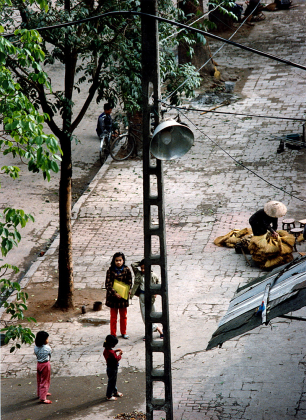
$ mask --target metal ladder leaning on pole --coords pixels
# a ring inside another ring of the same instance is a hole
[[[145,342],[146,350],[146,420],[153,420],[153,411],[160,411],[165,412],[166,420],[173,420],[171,359],[168,295],[166,251],[164,202],[163,193],[163,169],[161,160],[156,159],[154,164],[150,159],[150,141],[151,123],[150,114],[154,116],[155,127],[159,124],[160,106],[158,100],[160,93],[158,44],[158,25],[157,20],[142,15],[142,77],[143,99],[143,195],[144,217],[144,246],[145,268],[145,331],[146,338]],[[141,11],[153,15],[157,15],[157,0],[141,0]],[[152,326],[154,322],[163,324],[164,340],[152,340]],[[162,313],[151,313],[151,295],[160,295],[162,302]],[[160,266],[161,284],[157,285],[150,285],[151,269],[153,265]],[[157,369],[153,364],[153,357],[156,352],[163,354],[164,361],[163,366]],[[153,384],[164,386],[164,398],[155,398]],[[153,255],[152,248],[152,236],[157,237],[159,244],[159,253]],[[154,206],[158,214],[158,225],[154,228],[151,223]],[[154,98],[154,104],[149,104],[152,87]],[[153,195],[153,184],[157,190],[157,195]]]

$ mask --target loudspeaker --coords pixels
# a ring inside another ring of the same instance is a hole
[[[170,160],[178,158],[184,155],[189,151],[193,144],[194,139],[194,135],[187,125],[178,122],[172,119],[169,119],[159,124],[156,128],[153,134],[150,147],[150,150],[153,156],[161,160]]]

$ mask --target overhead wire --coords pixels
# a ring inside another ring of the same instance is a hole
[[[189,118],[182,112],[183,107],[173,106],[164,101],[168,99],[189,80],[187,79],[175,90],[168,95],[165,99],[159,101],[168,107],[173,108],[181,112],[184,116],[199,132],[205,136],[231,159],[238,165],[245,169],[270,186],[281,191],[285,194],[302,202],[306,202],[306,201],[300,198],[285,190],[281,187],[279,187],[267,180],[253,170],[244,165],[244,164],[235,158],[220,145],[212,139],[204,132]],[[212,112],[222,114],[236,115],[242,116],[264,118],[276,119],[298,121],[306,121],[305,119],[301,119],[285,117],[265,116],[250,114],[235,113],[231,112],[225,112],[212,110],[208,110],[190,109],[189,107],[188,111],[207,112]],[[259,2],[249,15],[248,15],[237,29],[231,36],[229,39],[230,41],[247,20],[254,12],[258,6]],[[225,45],[224,42],[223,45],[196,71],[200,71]]]
[[[306,118],[300,118],[284,117],[265,115],[249,114],[241,113],[226,111],[219,111],[211,109],[202,109],[196,108],[177,106],[171,105],[163,101],[164,100],[158,100],[165,106],[171,108],[173,108],[184,111],[190,111],[199,112],[212,113],[228,115],[240,116],[249,117],[261,118],[270,119],[284,120],[295,121],[306,121]]]
[[[32,30],[42,31],[43,30],[50,30],[58,28],[61,28],[96,20],[102,18],[119,15],[130,15],[145,16],[159,21],[164,22],[175,25],[194,32],[216,39],[220,41],[245,50],[285,64],[302,69],[302,70],[306,70],[306,66],[301,65],[274,55],[260,51],[242,44],[220,37],[216,35],[200,29],[194,28],[184,24],[168,19],[159,16],[153,15],[146,13],[134,11],[114,11],[94,16],[74,21],[44,27],[32,28]],[[0,35],[5,38],[9,37],[16,36],[14,32],[9,34]]]
[[[238,31],[244,24],[247,20],[255,11],[259,4],[258,2],[251,12],[243,21],[230,37],[229,40],[231,40]],[[184,82],[183,82],[174,90],[164,98],[165,101],[169,99],[169,98],[186,84],[190,78],[190,77],[184,80]],[[222,44],[220,48],[216,51],[215,52],[201,67],[196,70],[198,72],[210,62],[216,54],[218,54],[225,45],[225,43]]]
[[[213,9],[212,10],[207,12],[203,14],[197,19],[190,24],[189,25],[190,27],[197,22],[206,16],[213,12],[220,7],[226,2],[224,0],[222,3],[218,5]],[[161,43],[177,35],[186,29],[182,29],[178,31],[159,41]]]
[[[174,106],[172,107],[175,108],[179,111],[177,112],[181,113],[195,128],[195,129],[208,138],[211,142],[213,144],[219,148],[221,150],[231,159],[238,165],[242,167],[266,183],[274,188],[279,190],[293,198],[306,203],[306,200],[304,200],[287,191],[283,188],[276,185],[267,180],[263,177],[255,172],[255,171],[251,169],[246,166],[241,162],[234,157],[228,152],[219,144],[215,141],[207,134],[202,130],[185,114],[178,108]]]
[[[184,24],[167,19],[158,16],[136,11],[114,11],[112,12],[108,12],[100,15],[79,20],[55,25],[47,26],[49,27],[33,28],[38,31],[66,27],[87,22],[96,20],[97,19],[115,15],[127,15],[127,14],[151,17],[156,20],[172,24],[194,32],[200,33],[207,36],[240,48],[285,64],[305,70],[306,70],[306,67],[297,63],[287,60],[281,58],[268,53],[263,52],[247,46],[222,38],[218,36],[199,29],[190,27]],[[234,161],[240,166],[244,168],[248,171],[254,174],[254,175],[273,187],[294,198],[303,202],[306,202],[306,200],[304,200],[271,183],[243,164],[233,157],[221,146],[195,125],[187,116],[183,114],[188,121],[199,131],[204,135]],[[8,37],[15,36],[14,32],[10,34],[3,34],[2,37],[6,38]],[[179,112],[183,113],[180,109]]]

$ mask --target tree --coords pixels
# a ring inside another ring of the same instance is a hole
[[[23,29],[15,31],[15,40],[18,40],[18,46],[14,45],[2,36],[0,36],[0,121],[1,125],[0,134],[0,147],[3,154],[10,154],[28,163],[28,170],[35,173],[41,171],[45,179],[49,180],[52,171],[57,173],[59,169],[57,162],[60,158],[61,151],[54,135],[46,135],[43,130],[43,125],[48,116],[37,111],[32,103],[22,91],[20,84],[16,81],[8,67],[15,63],[16,68],[23,68],[27,73],[30,81],[49,87],[47,76],[42,70],[39,62],[44,59],[44,53],[39,45],[41,38],[36,31],[28,31]],[[12,321],[24,319],[24,312],[27,308],[26,304],[27,294],[20,290],[20,285],[16,282],[12,282],[2,277],[10,271],[17,273],[19,268],[4,263],[0,268],[0,299]],[[0,216],[0,244],[2,256],[6,256],[10,250],[20,242],[21,238],[19,229],[24,227],[30,221],[34,221],[33,217],[20,209],[6,208]],[[1,331],[6,331],[6,342],[16,340],[16,348],[20,347],[19,339],[23,343],[32,343],[34,336],[30,329],[10,323]],[[20,170],[18,166],[2,166],[2,173],[12,177],[13,179],[18,178]],[[15,291],[16,293],[16,301],[11,303],[7,302],[8,297]],[[4,2],[0,2],[0,10],[5,6]],[[0,25],[0,34],[4,31],[4,27]],[[40,6],[45,7],[43,0]],[[31,318],[26,318],[30,321],[36,321]],[[10,350],[14,351],[15,345]]]
[[[211,56],[207,42],[204,36],[198,33],[196,41],[194,38],[190,40],[190,33],[183,33],[179,38],[178,58],[180,63],[184,64],[189,62],[193,64],[196,68],[200,68],[206,61],[207,63],[200,73],[203,74],[208,73],[212,75],[214,74],[214,66],[211,60],[208,60]],[[183,16],[191,22],[196,21],[198,22],[193,26],[206,30],[210,25],[211,27],[209,20],[203,18],[198,21],[199,17],[203,14],[204,10],[203,6],[203,2],[199,2],[192,0],[178,2],[179,9],[183,12]]]
[[[206,31],[216,28],[225,20],[225,27],[235,20],[237,20],[237,16],[229,10],[231,10],[235,3],[228,0],[223,1],[217,0],[209,1],[208,6],[209,10],[218,9],[214,12],[209,13],[209,20],[203,16],[204,13],[203,0],[185,0],[177,2],[179,9],[182,13],[182,20],[188,20],[184,23],[192,24],[192,27],[205,30]],[[194,65],[199,71],[202,77],[206,74],[214,75],[215,71],[215,63],[212,57],[208,43],[204,35],[198,33],[195,37],[185,31],[181,31],[178,37],[179,44],[178,51],[178,59],[180,64],[189,63]]]
[[[29,79],[28,74],[12,60],[10,67],[19,81],[23,92],[50,117],[46,122],[59,141],[63,152],[61,167],[59,194],[60,220],[59,269],[59,286],[56,306],[63,309],[73,308],[73,275],[71,225],[71,181],[72,177],[71,144],[74,131],[82,119],[95,95],[98,103],[103,99],[114,104],[119,102],[129,117],[141,110],[142,95],[141,86],[141,50],[140,21],[139,17],[117,15],[68,27],[41,31],[45,55],[45,63],[53,64],[57,59],[65,65],[64,87],[62,91],[47,93],[45,86],[40,84],[37,80]],[[14,7],[5,11],[5,25],[8,30],[17,21],[12,18],[19,12],[21,26],[30,29],[94,16],[114,10],[140,10],[140,2],[136,0],[109,0],[96,2],[89,0],[82,2],[75,0],[62,0],[48,1],[49,11],[45,12],[38,11],[26,0],[13,0]],[[188,74],[189,82],[183,89],[178,89],[177,98],[183,93],[190,97],[193,93],[194,87],[199,86],[200,79],[193,66],[188,63],[184,65],[177,65],[174,51],[168,49],[161,54],[162,78],[166,86],[170,83],[174,89]],[[74,96],[84,84],[88,91],[88,95],[79,113],[73,117]],[[163,0],[158,3],[163,16],[177,18],[178,12],[171,0]],[[159,25],[161,38],[169,35],[174,30],[164,23]],[[61,126],[55,119],[55,115],[61,115]]]

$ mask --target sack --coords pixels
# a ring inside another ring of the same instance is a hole
[[[231,231],[227,234],[226,235],[217,237],[214,241],[214,244],[218,246],[224,246],[232,248],[234,248],[236,244],[241,242],[243,238],[247,235],[250,235],[253,231],[249,228],[245,228],[240,230],[239,229],[235,229]]]
[[[252,258],[257,264],[260,268],[265,269],[271,269],[278,266],[282,265],[293,260],[292,252],[295,241],[294,236],[287,232],[283,230],[278,231],[279,236],[275,239],[269,232],[263,235],[257,236],[253,236],[250,242],[249,246],[249,250],[252,256]]]

